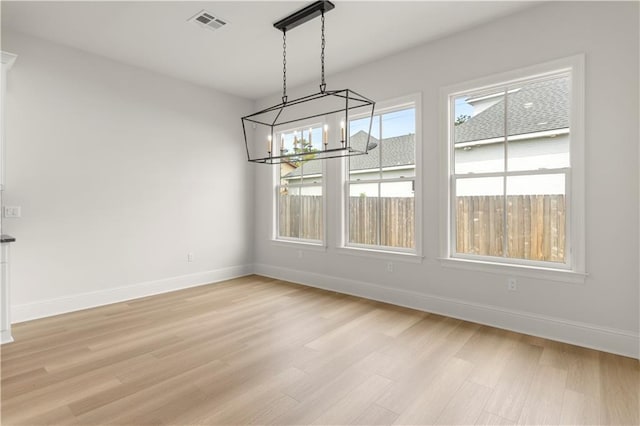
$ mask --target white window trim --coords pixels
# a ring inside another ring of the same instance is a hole
[[[440,90],[440,139],[442,144],[440,159],[441,168],[440,215],[440,261],[443,266],[509,275],[517,275],[573,283],[583,283],[587,275],[585,260],[585,209],[584,104],[584,54],[577,55],[445,87]],[[567,264],[557,265],[551,262],[523,262],[516,259],[498,258],[487,256],[453,256],[453,242],[451,238],[452,214],[451,196],[452,184],[452,148],[450,143],[451,119],[450,98],[465,92],[482,90],[555,74],[562,71],[571,71],[570,153],[571,169],[569,182],[567,182],[567,196],[570,197],[567,210],[568,226],[567,244],[569,248]]]
[[[348,246],[346,247],[339,247],[335,250],[341,254],[359,257],[371,258],[388,261],[397,261],[409,263],[422,263],[425,257],[411,252],[407,252],[383,250],[376,248],[368,248],[368,246]]]
[[[422,208],[423,199],[422,170],[422,94],[420,92],[383,101],[377,102],[374,114],[378,115],[404,109],[410,105],[416,110],[415,131],[416,142],[415,163],[415,177],[398,179],[377,179],[364,181],[360,183],[368,183],[402,181],[414,181],[415,231],[414,239],[415,249],[397,248],[386,246],[354,244],[348,242],[349,217],[348,212],[349,177],[347,159],[341,161],[341,197],[342,225],[337,241],[341,242],[338,248],[344,254],[361,255],[370,257],[408,260],[412,258],[419,262],[423,260],[423,244],[422,237],[423,233]],[[348,117],[350,120],[361,118],[368,114],[361,114]]]
[[[301,238],[283,237],[279,235],[279,222],[278,199],[280,183],[280,164],[276,167],[272,167],[272,208],[271,241],[273,245],[288,246],[297,246],[301,248],[320,250],[324,251],[327,247],[327,169],[325,160],[312,160],[322,162],[322,181],[320,185],[322,187],[322,240],[313,240]],[[283,133],[291,132],[297,129],[304,128],[315,125],[319,125],[323,127],[326,121],[313,120],[315,121],[304,122],[295,127],[277,132],[277,136]],[[302,188],[306,186],[311,187],[315,187],[320,186],[317,184],[293,184],[290,186]],[[317,174],[309,176],[317,177]]]
[[[327,246],[324,242],[319,244],[317,241],[313,240],[293,239],[280,238],[278,239],[274,239],[270,242],[275,246],[290,247],[295,247],[299,249],[303,249],[312,251],[325,252],[327,251]]]

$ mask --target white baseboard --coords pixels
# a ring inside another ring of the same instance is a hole
[[[253,269],[256,274],[323,289],[357,296],[469,321],[585,347],[630,357],[640,359],[640,335],[636,332],[615,329],[522,311],[513,310],[456,299],[437,296],[405,290],[389,288],[374,284],[326,275],[261,264],[256,264]]]
[[[12,322],[16,323],[168,292],[222,281],[255,273],[260,275],[341,293],[348,294],[496,327],[640,359],[640,335],[631,331],[614,329],[521,311],[399,289],[395,289],[360,281],[262,264],[236,266],[104,290],[12,306]]]
[[[209,284],[252,274],[252,265],[240,265],[225,268],[141,283],[99,291],[78,294],[69,296],[12,306],[11,311],[12,323],[16,323],[65,313],[129,300],[152,295],[164,293],[186,288]]]

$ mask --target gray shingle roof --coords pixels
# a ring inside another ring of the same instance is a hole
[[[508,123],[508,132],[509,136],[565,128],[569,128],[569,77],[564,77],[525,85],[518,91],[508,95],[507,109]],[[498,102],[460,125],[455,126],[455,142],[458,143],[481,140],[504,136],[504,97]]]
[[[415,152],[415,134],[408,134],[406,135],[386,138],[381,141],[371,135],[370,142],[370,146],[368,154],[349,157],[351,170],[365,170],[379,168],[380,160],[380,152],[383,151],[383,168],[414,164]],[[363,131],[359,132],[351,136],[351,145],[354,149],[363,150],[367,137],[367,133]],[[304,164],[304,175],[320,174],[322,170],[322,161],[309,161]],[[286,175],[285,178],[295,177],[300,176],[301,172],[299,167]]]
[[[380,141],[371,135],[370,144],[370,148],[367,155],[363,155],[350,157],[350,170],[366,170],[376,168],[380,166],[380,156],[382,151],[382,168],[414,164],[415,162],[415,134],[409,134],[405,135],[385,138]],[[351,137],[351,143],[354,148],[359,149],[363,149],[367,135],[365,131],[360,131]]]

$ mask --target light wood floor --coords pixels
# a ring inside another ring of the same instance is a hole
[[[14,331],[15,343],[2,346],[2,424],[128,424],[132,425],[155,424],[467,424],[490,425],[523,424],[638,424],[639,364],[637,360],[357,298],[255,276],[49,318],[16,325]]]

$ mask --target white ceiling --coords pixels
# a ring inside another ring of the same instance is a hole
[[[36,36],[218,90],[252,99],[279,92],[282,84],[282,33],[272,27],[273,23],[310,3],[305,1],[213,2],[209,1],[67,2],[22,2],[2,0],[2,30],[7,28]],[[326,14],[326,68],[330,87],[330,74],[384,57],[396,52],[497,18],[531,6],[532,2],[507,2],[415,1],[411,2],[389,1],[368,2],[354,1],[334,1],[336,8]],[[319,79],[320,59],[320,19],[315,19],[288,32],[287,49],[287,80],[291,86]],[[227,20],[230,24],[217,31],[206,30],[186,21],[203,9]]]

